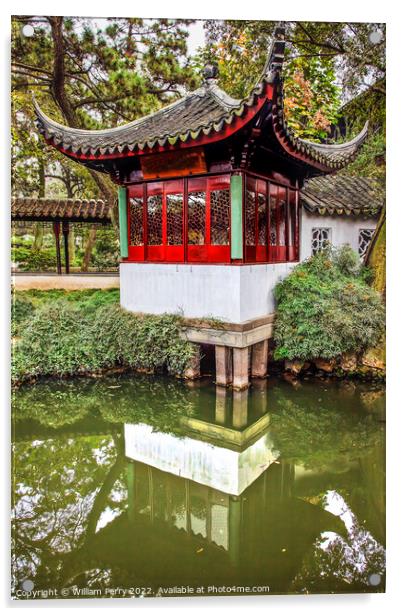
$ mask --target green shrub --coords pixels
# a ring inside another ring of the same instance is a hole
[[[22,245],[20,246],[13,246],[11,253],[11,258],[13,262],[20,263],[18,264],[24,263],[28,260],[31,253],[31,248]]]
[[[118,267],[119,261],[119,243],[116,236],[115,230],[112,228],[104,228],[99,230],[98,228],[94,250],[91,256],[91,264],[100,271]]]
[[[112,303],[89,311],[65,300],[59,300],[52,303],[40,305],[29,322],[25,322],[21,329],[21,338],[15,346],[13,355],[12,372],[14,383],[35,377],[49,375],[60,377],[79,374],[86,374],[117,366],[136,369],[151,370],[166,370],[172,374],[180,374],[184,371],[193,352],[191,345],[180,338],[180,319],[174,315],[150,316],[137,316],[122,309],[117,305]]]
[[[36,250],[24,247],[20,247],[18,248],[13,248],[12,253],[12,260],[19,264],[19,269],[23,271],[46,271],[56,269],[56,254],[55,249],[46,249]]]
[[[276,286],[275,295],[277,306],[274,334],[276,344],[275,359],[301,359],[310,360],[318,357],[332,359],[348,352],[360,353],[377,343],[383,333],[384,323],[384,308],[380,295],[366,284],[351,249],[346,246],[336,250],[328,248],[295,267],[291,274]]]
[[[32,302],[26,297],[13,294],[12,296],[11,313],[11,332],[13,336],[19,335],[18,334],[21,326],[27,319],[33,315],[35,308]]]

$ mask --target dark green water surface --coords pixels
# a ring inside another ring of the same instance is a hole
[[[294,384],[281,380],[255,381],[247,393],[235,393],[217,388],[209,379],[190,384],[162,378],[118,376],[94,380],[50,381],[19,389],[13,398],[13,545],[12,568],[13,597],[20,599],[122,597],[181,595],[368,592],[385,591],[385,530],[384,393],[382,385],[312,380]]]

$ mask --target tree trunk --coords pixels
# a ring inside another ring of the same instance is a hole
[[[42,248],[43,242],[43,226],[40,222],[34,224],[34,238],[32,246],[33,251],[34,250],[39,250]]]
[[[373,273],[373,279],[371,286],[381,294],[385,303],[386,295],[386,214],[384,205],[373,237],[365,258],[365,264],[371,268]],[[385,373],[386,363],[386,350],[385,331],[377,345],[366,352],[362,359],[362,365],[375,372],[379,370]]]
[[[39,169],[38,173],[39,175],[38,198],[44,198],[45,196],[46,181],[45,178],[45,167],[43,157],[38,157]],[[32,247],[33,250],[41,250],[43,243],[43,239],[44,233],[43,226],[40,222],[34,224],[34,239]]]
[[[93,224],[89,230],[89,231],[85,246],[84,254],[81,269],[82,272],[87,272],[89,268],[89,265],[92,252],[96,239],[96,228]]]
[[[51,28],[52,36],[54,47],[54,59],[53,68],[52,91],[53,97],[60,108],[69,126],[76,127],[80,127],[79,119],[70,101],[65,88],[65,49],[63,37],[63,17],[47,17]],[[118,227],[118,215],[116,197],[116,190],[111,180],[100,173],[90,169],[89,171],[100,191],[101,198],[108,202],[111,206],[112,214],[112,222],[116,230]]]
[[[383,297],[385,302],[386,288],[386,217],[385,206],[382,211],[373,237],[368,250],[365,260],[365,264],[371,268],[374,276],[373,281],[371,286],[377,290]]]
[[[70,224],[70,227],[68,241],[68,247],[70,258],[70,263],[73,263],[75,259],[75,241],[74,224]]]

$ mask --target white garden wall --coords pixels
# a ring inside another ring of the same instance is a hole
[[[359,229],[375,229],[377,223],[377,219],[369,218],[357,217],[353,215],[348,216],[344,215],[330,215],[311,214],[302,207],[301,226],[301,252],[300,257],[302,261],[312,255],[311,248],[312,228],[324,228],[326,227],[331,229],[331,243],[335,246],[339,246],[343,244],[349,244],[358,253]]]

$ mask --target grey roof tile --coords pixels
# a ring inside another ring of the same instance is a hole
[[[312,178],[304,185],[300,196],[302,205],[308,212],[324,215],[348,215],[372,217],[376,217],[384,204],[385,198],[385,192],[374,179],[365,177],[353,177],[345,175],[333,175],[329,176]]]

